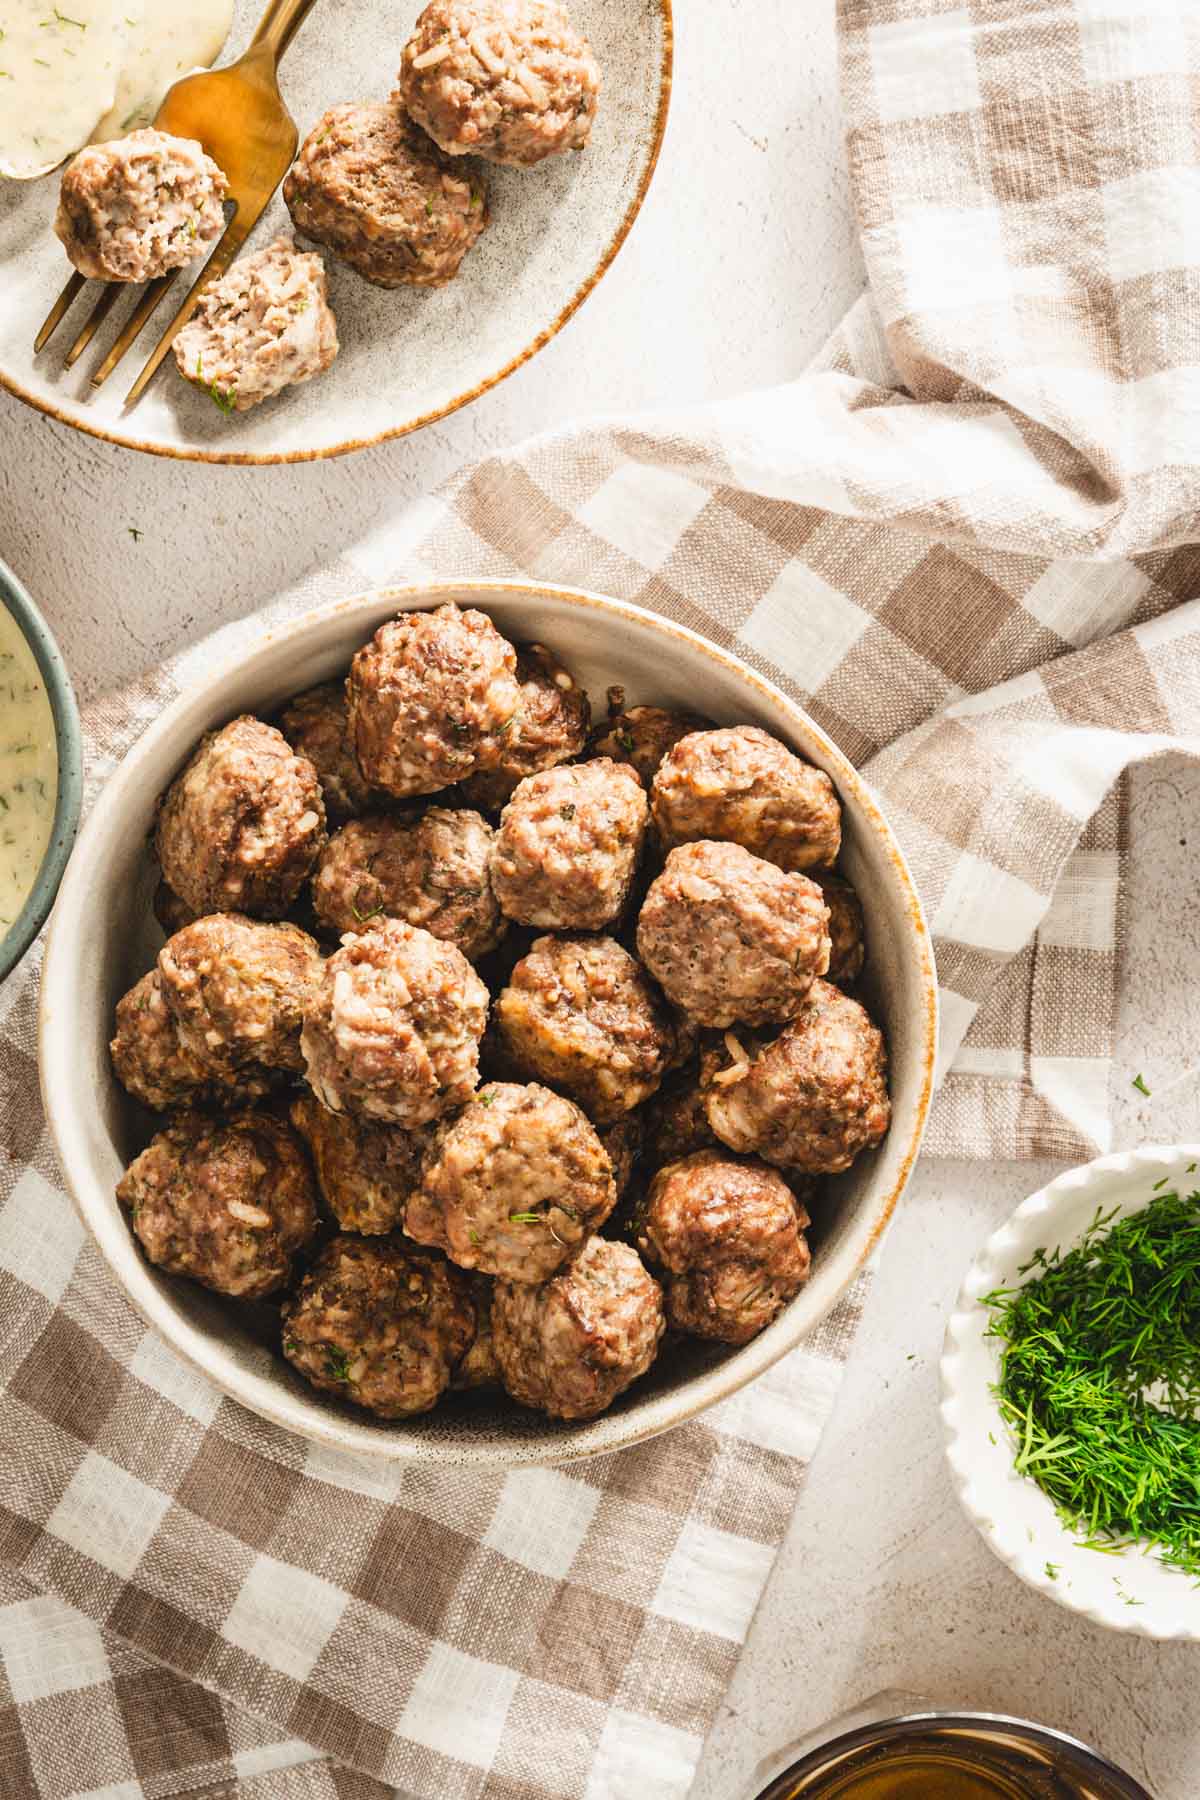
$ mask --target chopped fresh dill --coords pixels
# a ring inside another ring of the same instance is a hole
[[[1151,1091],[1145,1083],[1143,1075],[1139,1072],[1132,1080],[1131,1085],[1145,1096],[1150,1097]]]
[[[1047,1560],[1044,1566],[1046,1575],[1052,1580],[1057,1580],[1061,1571],[1059,1566]]]
[[[325,1373],[327,1377],[340,1381],[350,1382],[349,1365],[349,1353],[331,1346],[326,1348],[326,1358]]]
[[[534,1225],[545,1223],[543,1215],[531,1211],[509,1213],[509,1221],[514,1224]]]

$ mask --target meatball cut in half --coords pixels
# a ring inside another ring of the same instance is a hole
[[[522,780],[504,810],[492,860],[492,885],[502,910],[513,920],[547,930],[601,930],[619,917],[630,891],[646,833],[648,813],[645,795],[632,769],[603,758],[592,762],[546,770]]]
[[[838,985],[850,985],[859,979],[865,962],[864,919],[858,895],[850,884],[826,870],[814,870],[810,878],[819,886],[830,913],[829,929],[831,946],[828,980]]]
[[[710,729],[713,722],[699,715],[648,706],[639,706],[614,713],[593,740],[592,754],[627,763],[633,767],[644,787],[649,789],[665,755],[685,736]]]
[[[344,680],[321,685],[291,699],[280,717],[280,730],[297,755],[308,759],[316,771],[321,787],[329,822],[339,824],[378,808],[383,796],[364,779],[354,755]]]
[[[418,1182],[422,1155],[426,1147],[426,1134],[329,1111],[307,1091],[294,1099],[289,1110],[292,1124],[308,1146],[315,1167],[321,1196],[342,1230],[367,1235],[380,1235],[402,1228],[405,1207]]]
[[[520,712],[511,730],[505,733],[499,761],[493,769],[468,776],[462,785],[464,796],[484,811],[499,812],[523,778],[579,756],[585,748],[590,720],[590,704],[585,690],[544,645],[532,644],[517,647],[517,676],[520,688]]]
[[[301,1042],[308,1080],[316,1096],[328,1109],[414,1128],[464,1107],[477,1083],[479,1045],[487,1021],[488,991],[457,948],[399,920],[384,920],[359,935],[350,935],[324,965],[322,977],[306,1009]]]
[[[224,276],[205,290],[195,311],[174,340],[174,355],[180,375],[205,392],[224,413],[246,412],[290,386],[313,379],[331,365],[339,353],[336,319],[329,303],[324,265],[319,254],[302,252],[283,237],[258,252],[237,260]]]
[[[665,1328],[661,1289],[630,1245],[593,1236],[572,1265],[538,1287],[498,1280],[493,1298],[492,1327],[495,1352],[505,1390],[519,1403],[565,1421],[596,1418],[652,1365]]]
[[[225,1080],[237,1080],[243,1070],[257,1066],[299,1072],[304,1067],[299,1042],[304,1010],[320,979],[323,962],[315,940],[290,923],[257,921],[237,914],[220,913],[205,916],[173,935],[159,952],[158,967],[164,999],[173,1016],[184,1044],[193,1056]]]
[[[609,1160],[591,1124],[572,1102],[540,1086],[496,1082],[481,1090],[458,1117],[442,1129],[426,1159],[420,1185],[406,1209],[406,1231],[418,1242],[441,1248],[459,1266],[520,1283],[542,1282],[577,1254],[586,1237],[603,1223],[615,1205],[616,1193]]]
[[[449,155],[475,154],[502,165],[531,166],[561,151],[582,149],[590,136],[600,90],[600,74],[587,40],[574,30],[560,0],[430,0],[403,52],[397,96],[407,112]]]
[[[191,1053],[180,1034],[176,1020],[164,1000],[160,973],[156,968],[142,977],[116,1007],[116,1032],[109,1048],[116,1076],[131,1095],[152,1110],[167,1111],[175,1107],[223,1098],[227,1103],[266,1093],[272,1084],[272,1076],[266,1069],[240,1069],[235,1082],[217,1077],[212,1067]]]
[[[312,886],[313,904],[321,922],[336,932],[360,932],[381,917],[397,917],[457,946],[471,962],[496,947],[506,927],[490,885],[489,864],[494,832],[481,815],[471,810],[433,807],[420,816],[375,814],[349,823],[332,836],[320,858]]]
[[[315,1187],[304,1147],[289,1126],[269,1112],[247,1110],[217,1120],[195,1112],[181,1112],[130,1165],[116,1189],[118,1200],[132,1211],[133,1228],[150,1262],[172,1273],[187,1276],[218,1292],[235,1298],[254,1299],[275,1293],[289,1284],[294,1256],[313,1240],[317,1227]]]
[[[198,142],[146,128],[111,142],[87,145],[70,163],[63,176],[54,228],[76,270],[90,279],[137,282],[149,280],[181,267],[208,251],[225,228],[223,202],[228,184],[223,173]]]
[[[226,911],[273,919],[285,915],[310,873],[325,840],[325,816],[320,786],[313,764],[294,753],[280,732],[248,714],[205,736],[164,797],[157,824],[156,848],[164,879],[177,896],[197,915]]]
[[[635,959],[610,937],[547,937],[538,938],[529,954],[517,966],[496,1004],[495,1023],[502,1051],[522,1071],[567,1093],[599,1124],[611,1124],[645,1100],[660,1085],[675,1047],[676,1033],[669,1010]]]
[[[638,920],[637,937],[639,955],[676,1007],[703,1025],[720,1028],[740,1021],[751,1025],[785,1020],[798,1010],[814,979],[827,971],[829,955],[828,911],[817,885],[799,873],[785,873],[735,844],[700,842],[673,849],[660,876],[652,883]]]
[[[373,284],[386,288],[441,285],[452,279],[488,221],[483,177],[457,167],[395,104],[362,102],[336,105],[328,110],[306,138],[284,184],[283,195],[297,230],[322,244]]]
[[[808,1215],[778,1171],[759,1161],[736,1159],[726,1151],[702,1150],[660,1171],[653,1179],[638,1217],[635,1242],[648,1261],[665,1271],[666,1320],[673,1330],[733,1344],[745,1344],[765,1328],[807,1280],[812,1260],[802,1227],[809,1223]]]
[[[743,726],[704,732],[681,739],[666,755],[654,779],[651,802],[654,824],[664,849],[703,839],[731,841],[788,871],[830,866],[836,859],[841,843],[841,808],[831,779],[758,727]]]
[[[384,624],[352,662],[346,689],[356,756],[365,777],[378,787],[400,798],[429,794],[463,779],[477,769],[497,766],[507,737],[519,718],[521,699],[516,673],[516,654],[483,613],[448,603],[430,612],[407,612]]]
[[[382,1418],[393,1419],[428,1412],[442,1396],[476,1335],[476,1317],[468,1281],[443,1260],[394,1238],[369,1240],[341,1235],[327,1244],[282,1311],[282,1346],[285,1357],[313,1387],[353,1403]]]
[[[845,1171],[862,1151],[873,1147],[885,1136],[890,1120],[890,1102],[886,1082],[886,1054],[883,1037],[861,1005],[825,981],[816,980],[799,1012],[779,1036],[747,1060],[711,1077],[706,1096],[708,1118],[716,1137],[735,1151],[756,1155],[777,1166],[815,1174]]]

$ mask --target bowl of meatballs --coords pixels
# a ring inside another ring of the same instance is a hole
[[[468,1463],[563,1461],[628,1445],[699,1413],[751,1381],[827,1317],[893,1213],[917,1152],[931,1095],[937,997],[928,932],[903,858],[871,792],[818,728],[784,695],[721,648],[636,606],[564,589],[479,581],[369,594],[294,620],[166,708],[97,799],[65,878],[45,955],[40,1050],[46,1109],[69,1187],[117,1282],[165,1340],[233,1398],[298,1435],[357,1453]]]

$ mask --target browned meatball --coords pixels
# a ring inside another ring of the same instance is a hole
[[[830,872],[818,870],[809,877],[817,883],[830,913],[829,931],[832,946],[827,980],[840,986],[851,985],[861,976],[865,958],[864,923],[861,904],[853,886]]]
[[[521,782],[503,812],[492,860],[492,884],[501,908],[513,920],[551,930],[599,930],[617,919],[630,891],[646,831],[648,812],[644,793],[631,767],[601,760],[542,771]]]
[[[406,1230],[416,1241],[443,1249],[458,1266],[520,1282],[541,1282],[566,1263],[612,1210],[616,1196],[609,1160],[589,1121],[573,1103],[541,1086],[497,1082],[483,1089],[457,1118],[444,1127],[425,1161],[420,1188],[407,1205]]]
[[[325,840],[324,807],[316,771],[306,758],[296,756],[279,731],[246,714],[205,738],[165,795],[157,826],[157,851],[164,880],[197,915],[229,910],[264,918],[282,918],[308,877]]]
[[[662,873],[652,884],[640,914],[637,931],[638,953],[674,1005],[697,1022],[712,1027],[781,1021],[796,1013],[814,979],[827,971],[829,955],[828,913],[819,888],[804,875],[782,871],[735,844],[700,842],[673,849]]]
[[[440,1399],[476,1334],[475,1311],[467,1280],[443,1260],[394,1238],[369,1240],[340,1235],[327,1245],[283,1309],[282,1351],[290,1363],[316,1388],[358,1405],[382,1418],[393,1419],[428,1412]]]
[[[841,843],[841,808],[831,779],[758,727],[744,726],[698,733],[680,740],[665,758],[654,779],[651,801],[654,824],[664,848],[704,839],[731,841],[788,871],[828,866],[835,862]]]
[[[470,775],[462,785],[464,796],[485,811],[499,812],[524,777],[579,756],[585,747],[590,720],[590,704],[587,695],[564,665],[543,645],[531,644],[517,647],[517,673],[521,696],[521,710],[511,730],[507,732],[499,763],[493,770]]]
[[[160,881],[155,890],[152,903],[152,910],[165,935],[169,937],[186,925],[193,923],[198,916],[195,911],[179,898],[165,881]]]
[[[308,1079],[318,1099],[332,1111],[346,1111],[413,1129],[465,1106],[476,1085],[479,1043],[487,1021],[488,993],[458,949],[399,920],[383,920],[370,930],[348,937],[328,961],[305,1014],[301,1043]]]
[[[489,1278],[475,1274],[468,1277],[476,1318],[476,1336],[455,1372],[450,1386],[457,1390],[470,1390],[500,1386],[501,1380],[495,1349],[491,1321],[491,1313],[494,1284]]]
[[[707,1149],[662,1169],[652,1181],[638,1219],[636,1242],[642,1254],[665,1271],[666,1317],[672,1329],[733,1344],[745,1344],[765,1328],[807,1280],[812,1259],[802,1229],[810,1219],[780,1174],[761,1161],[735,1159],[727,1152]]]
[[[372,788],[361,773],[354,754],[344,682],[339,680],[309,690],[292,699],[281,714],[280,729],[295,752],[311,761],[320,782],[327,816],[331,823],[340,823],[377,808],[384,796]]]
[[[328,1111],[308,1092],[293,1100],[289,1114],[293,1125],[306,1142],[315,1166],[321,1195],[342,1230],[371,1236],[402,1229],[406,1203],[418,1184],[422,1156],[427,1146],[425,1134]]]
[[[86,278],[142,283],[180,268],[210,249],[225,228],[222,202],[229,186],[223,173],[198,142],[145,128],[113,141],[85,146],[71,161],[63,175],[55,229],[72,263]]]
[[[797,1015],[779,1036],[744,1064],[711,1081],[706,1100],[709,1121],[719,1140],[738,1152],[755,1154],[776,1165],[814,1173],[837,1173],[849,1167],[859,1153],[882,1140],[891,1118],[886,1079],[886,1054],[883,1037],[860,1005],[827,982],[817,980]]]
[[[323,924],[338,932],[358,932],[381,916],[397,917],[457,946],[471,962],[496,947],[506,927],[490,885],[489,863],[493,840],[492,828],[472,810],[432,807],[420,817],[377,814],[350,822],[332,836],[319,860],[312,886],[314,907]]]
[[[629,1112],[610,1125],[598,1127],[597,1134],[611,1164],[618,1204],[626,1199],[633,1187],[644,1150],[644,1128],[641,1112]]]
[[[520,1403],[562,1420],[596,1418],[652,1365],[665,1328],[661,1290],[630,1245],[594,1236],[571,1266],[540,1286],[498,1281],[491,1310],[495,1352],[506,1391]]]
[[[157,968],[144,975],[116,1006],[116,1033],[109,1047],[115,1071],[124,1088],[147,1107],[159,1111],[220,1098],[227,1104],[266,1093],[274,1082],[268,1070],[248,1067],[238,1071],[236,1081],[221,1082],[212,1067],[193,1055],[181,1038],[176,1021],[163,998],[161,978]]]
[[[681,738],[711,728],[713,722],[700,715],[649,706],[639,706],[618,712],[610,717],[605,727],[593,741],[592,753],[630,764],[635,770],[644,787],[649,789],[664,757]]]
[[[645,1158],[648,1168],[655,1171],[703,1149],[715,1146],[718,1141],[709,1124],[706,1108],[706,1085],[697,1066],[692,1064],[670,1076],[642,1110]]]
[[[283,186],[283,197],[297,229],[326,247],[373,284],[386,288],[441,285],[453,278],[487,222],[486,193],[482,174],[462,172],[394,103],[342,103],[327,110],[305,140]]]
[[[288,923],[264,922],[228,912],[207,915],[173,935],[159,952],[158,965],[164,999],[175,1020],[183,1043],[196,1059],[227,1080],[253,1065],[298,1071],[304,1067],[299,1044],[303,1013],[321,976],[322,962],[317,944],[307,933]]]
[[[385,624],[352,661],[347,687],[351,726],[358,764],[369,781],[399,798],[430,793],[497,764],[520,711],[515,652],[483,613],[446,604],[431,612],[408,612]]]
[[[645,1100],[659,1086],[675,1047],[676,1035],[671,1015],[639,964],[611,937],[539,937],[528,956],[518,964],[496,1004],[495,1023],[501,1046],[516,1068],[566,1092],[598,1123],[610,1124]]]
[[[288,1125],[269,1113],[249,1110],[216,1121],[197,1112],[179,1114],[129,1167],[116,1189],[118,1200],[132,1211],[133,1228],[150,1261],[174,1274],[186,1275],[221,1293],[240,1298],[259,1298],[284,1288],[290,1281],[293,1257],[313,1239],[317,1226],[315,1188],[305,1149]]]

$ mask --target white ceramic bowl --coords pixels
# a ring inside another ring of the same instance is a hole
[[[1000,1372],[1000,1342],[985,1335],[990,1318],[981,1296],[1031,1277],[1019,1274],[1039,1247],[1069,1247],[1081,1238],[1100,1208],[1124,1216],[1144,1208],[1160,1180],[1196,1187],[1200,1145],[1150,1146],[1106,1156],[1062,1175],[1024,1202],[1005,1225],[990,1238],[968,1272],[948,1327],[941,1369],[942,1413],[948,1458],[962,1505],[990,1548],[1030,1586],[1102,1625],[1159,1639],[1200,1640],[1200,1590],[1190,1577],[1137,1547],[1115,1555],[1085,1549],[1061,1523],[1052,1504],[1033,1480],[1015,1473],[1012,1448],[992,1391]]]
[[[764,1371],[825,1317],[863,1264],[893,1211],[916,1156],[929,1104],[936,1044],[936,991],[929,935],[903,858],[873,796],[826,736],[776,689],[712,643],[635,607],[579,592],[498,582],[464,582],[376,594],[328,606],[275,631],[165,709],[110,780],[87,821],[63,883],[47,949],[42,990],[40,1061],[46,1109],[68,1185],[116,1280],[149,1323],[232,1398],[302,1436],[362,1454],[496,1464],[562,1461],[627,1445],[693,1416]],[[154,873],[145,850],[156,799],[204,731],[244,710],[271,711],[287,697],[344,669],[357,647],[400,608],[434,606],[450,598],[485,609],[510,639],[546,641],[579,674],[600,707],[608,684],[623,683],[631,700],[697,708],[721,722],[754,722],[774,732],[832,774],[846,815],[844,869],[863,899],[869,948],[868,1000],[890,1041],[894,1119],[884,1144],[831,1184],[815,1232],[812,1280],[768,1330],[740,1351],[696,1343],[665,1359],[609,1413],[591,1424],[558,1426],[496,1398],[455,1400],[423,1419],[386,1427],[319,1397],[271,1351],[269,1328],[192,1284],[162,1277],[142,1259],[113,1191],[145,1125],[113,1078],[107,1052],[115,1001],[152,962],[161,938],[149,909]]]

